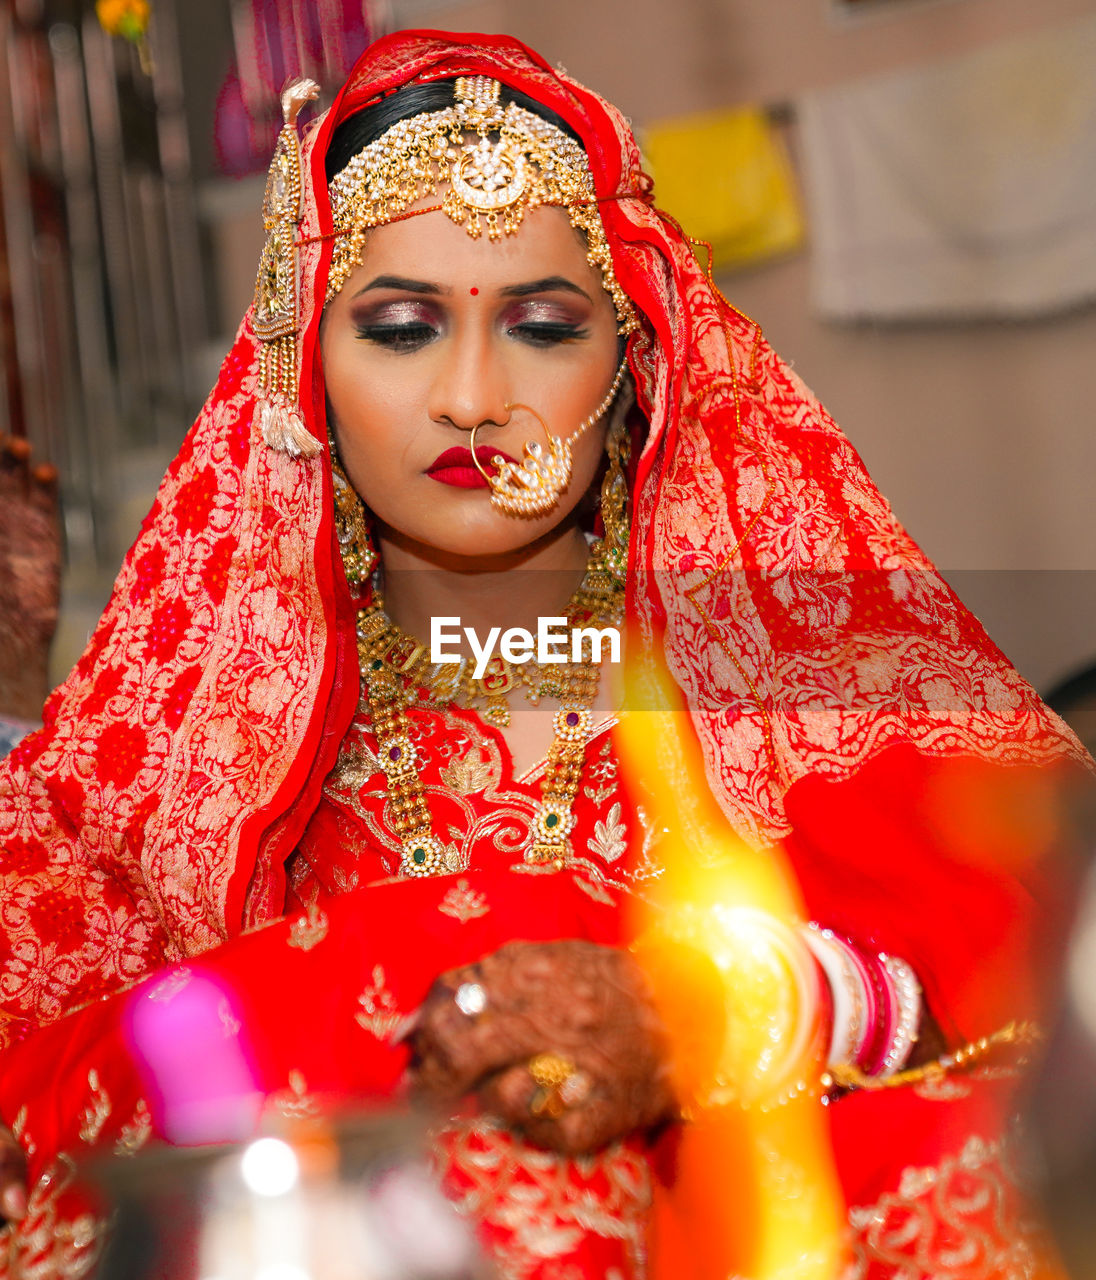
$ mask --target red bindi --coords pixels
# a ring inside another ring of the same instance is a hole
[[[478,295],[479,291],[478,287],[470,287],[470,295],[474,296]]]

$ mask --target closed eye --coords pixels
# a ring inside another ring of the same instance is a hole
[[[362,339],[392,350],[404,352],[416,350],[424,346],[437,336],[437,330],[431,325],[419,322],[399,324],[359,324],[355,326],[356,335]]]
[[[577,324],[558,322],[527,322],[507,327],[507,333],[535,346],[549,346],[582,339],[589,336],[589,330]]]

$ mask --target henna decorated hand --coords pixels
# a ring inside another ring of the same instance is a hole
[[[11,1130],[0,1124],[0,1226],[12,1221],[22,1219],[26,1213],[27,1197],[26,1183],[27,1179],[26,1160],[22,1149]]]
[[[475,1090],[483,1105],[539,1145],[570,1154],[588,1152],[633,1131],[647,1129],[672,1115],[675,1106],[666,1051],[666,1036],[638,968],[626,952],[573,939],[554,943],[510,943],[477,964],[442,974],[423,1005],[411,1040],[414,1056],[411,1085],[418,1097],[447,1105]],[[529,1063],[544,1053],[568,1061],[576,1070],[562,1092],[535,1079]],[[455,998],[462,983],[481,986],[487,1002],[481,1013],[462,1013]]]

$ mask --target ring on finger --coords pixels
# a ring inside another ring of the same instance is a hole
[[[476,1020],[486,1011],[488,1003],[486,990],[479,982],[469,981],[460,983],[453,995],[454,1000],[460,1012],[471,1019]]]
[[[591,1086],[590,1076],[566,1056],[550,1052],[536,1055],[528,1064],[528,1070],[537,1088],[530,1102],[530,1112],[537,1117],[558,1118],[569,1108],[580,1104],[588,1096]]]

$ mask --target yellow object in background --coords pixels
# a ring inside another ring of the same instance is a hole
[[[150,16],[150,6],[147,0],[97,0],[96,13],[101,26],[108,34],[121,37],[135,43],[146,37]]]
[[[789,157],[767,114],[760,108],[749,107],[693,115],[656,123],[643,132],[645,159],[655,181],[655,204],[678,220],[688,235],[712,244],[714,270],[746,266],[797,250],[804,242],[804,223]]]

